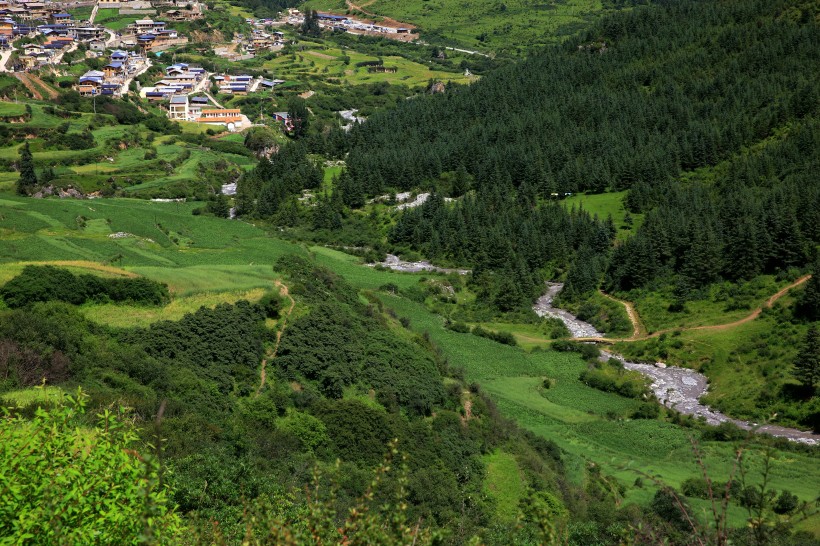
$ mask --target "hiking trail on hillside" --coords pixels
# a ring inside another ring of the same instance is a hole
[[[290,300],[290,304],[287,310],[282,316],[280,326],[276,333],[276,341],[272,350],[267,353],[261,364],[260,375],[260,384],[256,391],[255,396],[259,395],[264,387],[266,382],[266,368],[268,360],[272,360],[276,357],[280,344],[282,335],[287,327],[287,322],[295,306],[295,301],[289,293],[288,286],[278,280],[274,283],[279,289],[279,293]]]

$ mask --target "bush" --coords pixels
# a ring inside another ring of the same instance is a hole
[[[798,507],[798,497],[789,491],[784,489],[775,501],[773,508],[774,512],[782,515],[791,513]]]
[[[656,403],[652,402],[648,402],[641,405],[631,416],[634,419],[657,419],[660,414],[660,406]],[[628,392],[632,393],[631,388],[625,389]]]
[[[582,343],[566,340],[560,340],[552,343],[552,349],[561,352],[577,352],[586,360],[597,360],[600,356],[600,351],[596,345],[588,343]]]
[[[280,295],[272,292],[267,292],[261,299],[258,304],[265,314],[267,318],[275,319],[279,318],[282,305],[282,300]]]
[[[160,464],[157,458],[137,453],[138,435],[123,419],[107,410],[99,416],[99,424],[90,430],[83,421],[86,397],[81,391],[75,398],[68,398],[57,407],[47,411],[39,409],[31,421],[15,418],[0,419],[0,435],[3,439],[3,447],[0,451],[0,466],[8,471],[4,475],[4,499],[0,506],[0,534],[10,543],[52,543],[75,544],[88,543],[90,536],[98,544],[174,543],[180,536],[182,524],[170,507],[168,486],[160,479]]]
[[[709,498],[709,485],[706,479],[699,477],[693,477],[685,480],[681,485],[681,491],[685,496],[694,498],[707,499]]]
[[[494,332],[485,329],[480,326],[477,326],[472,329],[472,334],[481,337],[487,338],[502,344],[513,346],[517,346],[517,342],[514,336],[508,332]]]
[[[457,322],[452,322],[448,320],[445,324],[445,327],[450,330],[459,333],[471,333],[471,328],[466,324],[461,322],[455,321]]]

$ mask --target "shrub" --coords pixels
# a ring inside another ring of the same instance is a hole
[[[472,334],[481,337],[487,338],[502,344],[513,346],[517,346],[517,342],[514,336],[508,332],[494,332],[485,329],[480,326],[477,326],[472,329]]]
[[[656,403],[652,402],[643,403],[631,416],[634,419],[657,419],[660,414],[660,406]],[[632,392],[630,388],[627,392]],[[636,396],[629,396],[634,398]]]
[[[98,544],[175,543],[182,529],[181,520],[170,510],[168,488],[160,478],[160,464],[157,458],[134,451],[138,440],[136,432],[126,425],[122,418],[105,410],[99,417],[99,424],[90,429],[82,422],[87,397],[79,390],[76,398],[69,397],[57,407],[47,411],[38,409],[32,421],[15,418],[0,419],[0,436],[4,440],[0,452],[0,465],[5,471],[3,476],[4,500],[0,505],[0,534],[10,543],[88,543],[90,536]]]
[[[681,491],[685,496],[703,499],[709,499],[709,485],[706,479],[699,477],[693,477],[685,480],[681,485]]]
[[[459,333],[470,333],[471,329],[467,324],[458,321],[454,322],[448,321],[445,323],[445,327],[450,330]]]
[[[264,312],[267,318],[275,319],[279,318],[282,305],[282,300],[280,295],[272,292],[267,292],[258,303]]]
[[[783,490],[775,501],[773,508],[774,512],[781,515],[793,512],[798,507],[798,497],[789,491],[787,490]]]

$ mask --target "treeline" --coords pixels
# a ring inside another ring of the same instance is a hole
[[[24,267],[21,273],[6,283],[0,290],[0,295],[8,307],[17,308],[36,302],[59,301],[77,305],[90,301],[130,302],[149,305],[161,305],[170,301],[170,296],[167,285],[143,277],[127,278],[108,278],[87,274],[76,275],[67,270],[51,266],[39,266],[29,265]]]
[[[788,0],[733,1],[727,2],[662,2],[609,16],[591,30],[561,46],[541,51],[521,63],[503,67],[471,86],[453,89],[443,94],[407,101],[391,111],[379,113],[351,132],[350,173],[367,194],[375,195],[391,187],[410,189],[464,165],[480,188],[501,183],[509,190],[527,183],[542,197],[554,193],[627,189],[641,183],[653,184],[676,178],[680,173],[725,160],[745,146],[761,140],[792,119],[802,118],[817,111],[818,95],[814,81],[820,69],[816,49],[820,27],[812,21],[810,7],[794,8]]]

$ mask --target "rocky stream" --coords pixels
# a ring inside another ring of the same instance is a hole
[[[602,350],[602,359],[616,358],[621,361],[626,369],[636,371],[652,380],[651,389],[661,403],[682,413],[704,418],[710,425],[717,425],[724,422],[730,422],[743,429],[771,435],[810,445],[820,445],[820,435],[805,431],[772,425],[762,425],[732,418],[702,404],[699,399],[708,392],[708,379],[702,374],[690,369],[666,365],[662,363],[650,364],[627,361],[620,356]],[[574,338],[604,337],[592,325],[581,320],[564,310],[552,306],[554,298],[560,291],[563,285],[559,283],[547,283],[547,291],[533,306],[534,312],[540,316],[549,316],[562,320]]]

